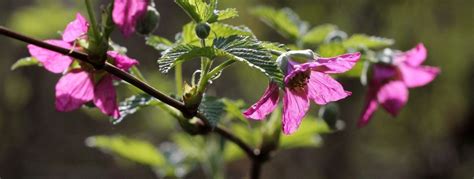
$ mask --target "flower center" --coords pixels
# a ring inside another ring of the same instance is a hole
[[[287,84],[287,86],[291,89],[298,91],[303,91],[307,84],[310,77],[310,71],[306,71],[296,74]]]

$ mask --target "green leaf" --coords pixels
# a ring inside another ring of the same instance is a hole
[[[303,36],[303,42],[307,44],[319,44],[323,42],[331,32],[332,32],[338,29],[337,28],[335,25],[329,24],[323,24],[325,25],[320,25],[313,28],[307,33]]]
[[[317,119],[310,117],[306,117],[302,122],[299,128],[294,134],[290,135],[282,135],[280,138],[280,148],[287,149],[305,147],[317,147],[322,144],[322,140],[319,134],[324,133],[328,133],[332,131],[327,124],[323,120]]]
[[[213,129],[217,124],[220,121],[222,114],[223,116],[225,104],[221,100],[216,97],[210,96],[205,95],[207,96],[204,96],[202,102],[199,107],[199,111],[203,113],[203,114],[206,118]]]
[[[112,120],[114,124],[116,124],[120,123],[123,119],[129,115],[133,114],[143,107],[145,107],[159,103],[154,98],[147,94],[139,94],[130,97],[121,102],[120,103],[118,108],[120,113],[120,118]]]
[[[172,47],[173,45],[173,43],[167,39],[166,38],[155,35],[151,35],[146,38],[146,45],[148,45],[156,49],[156,50],[163,51],[168,49]]]
[[[210,35],[206,38],[206,41],[210,42],[211,41],[218,37],[228,37],[234,35],[249,36],[255,38],[254,34],[252,32],[248,27],[244,26],[235,26],[227,24],[219,23],[213,23],[209,26],[211,27],[211,31]],[[183,27],[182,38],[180,43],[185,44],[200,45],[200,40],[196,35],[194,31],[196,25],[197,24],[192,22],[187,24]]]
[[[153,167],[164,167],[167,163],[166,159],[161,152],[156,149],[153,145],[145,141],[141,140],[133,139],[123,136],[93,136],[86,139],[86,146],[97,148],[111,154],[116,155],[134,162]]]
[[[12,71],[22,67],[31,66],[35,65],[36,66],[42,66],[42,65],[36,58],[32,57],[25,57],[20,59],[11,66],[11,69]]]
[[[217,16],[218,16],[217,20],[220,21],[233,18],[238,17],[238,11],[234,8],[227,8],[229,9],[221,10],[217,11]]]
[[[387,47],[391,45],[393,45],[394,41],[395,40],[381,37],[370,36],[362,34],[355,34],[346,40],[342,42],[345,48],[361,48],[378,49]]]
[[[231,118],[231,119],[235,118],[247,125],[249,125],[248,119],[246,119],[244,115],[242,113],[242,108],[245,106],[245,102],[242,100],[236,100],[224,99],[222,100],[225,106],[225,110],[227,115],[226,118]]]
[[[341,55],[347,52],[343,45],[340,43],[327,43],[329,44],[324,44],[320,45],[317,51],[318,54],[322,57],[334,57],[340,55]]]
[[[270,50],[274,50],[282,52],[284,52],[291,50],[283,44],[282,44],[275,42],[271,42],[266,41],[262,42],[262,45],[265,49]]]
[[[285,37],[292,39],[297,39],[300,35],[305,33],[307,29],[307,23],[299,19],[298,15],[295,12],[288,8],[284,8],[279,10],[276,10],[273,8],[265,6],[260,6],[252,9],[251,13],[257,16],[264,22],[276,30]]]
[[[175,1],[190,17],[192,19],[196,22],[205,22],[212,16],[213,12],[211,12],[215,9],[210,9],[209,5],[201,0],[175,0]]]
[[[162,57],[158,61],[161,71],[165,73],[169,71],[177,62],[192,59],[198,57],[206,57],[213,60],[216,57],[221,57],[246,63],[248,65],[253,68],[260,70],[262,72],[272,80],[282,86],[283,86],[283,74],[281,70],[273,60],[271,55],[268,50],[265,49],[260,42],[251,37],[239,36],[234,35],[225,38],[221,37],[214,39],[212,47],[199,47],[191,45],[179,45],[164,52]]]

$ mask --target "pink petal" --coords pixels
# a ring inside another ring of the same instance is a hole
[[[94,96],[95,94],[93,101],[96,106],[101,110],[101,112],[116,119],[120,117],[120,115],[116,99],[116,93],[115,88],[113,85],[112,75],[105,75],[101,80],[95,87],[94,90]]]
[[[49,71],[55,73],[61,73],[63,72],[69,67],[73,60],[71,57],[52,51],[32,45],[28,45],[27,48],[28,46],[29,53],[39,61],[40,61],[45,68]],[[72,48],[70,44],[66,42],[59,40],[47,40],[44,42],[54,45],[69,49]]]
[[[351,92],[345,91],[340,83],[338,82],[328,75],[320,72],[312,71],[310,77],[308,84],[308,98],[314,100],[316,104],[322,105],[345,98],[351,94]]]
[[[391,115],[396,116],[404,105],[407,103],[408,99],[408,89],[402,81],[392,81],[388,83],[383,85],[378,92],[377,97],[378,101]]]
[[[68,24],[66,28],[63,33],[62,37],[63,41],[68,42],[72,42],[81,37],[87,34],[89,24],[88,23],[86,19],[79,13],[76,14],[76,19]]]
[[[128,57],[128,56],[120,54],[120,53],[113,51],[108,51],[107,54],[112,58],[115,60],[115,65],[119,68],[123,70],[127,70],[131,68],[133,66],[139,63],[138,62],[138,61],[134,59]]]
[[[146,12],[148,3],[148,0],[115,0],[114,3],[113,15],[112,16],[115,23],[119,28],[124,36],[128,37],[135,31],[135,27],[137,22],[142,15]]]
[[[436,67],[424,66],[418,66],[414,67],[409,65],[403,64],[401,64],[398,66],[401,73],[402,78],[406,85],[406,86],[410,88],[423,86],[433,81],[440,71],[440,69]]]
[[[361,56],[359,52],[356,53],[351,53],[329,58],[318,58],[316,61],[319,65],[320,66],[313,70],[319,71],[325,73],[342,73],[352,69]]]
[[[404,62],[409,64],[413,66],[418,66],[423,63],[427,56],[427,51],[425,47],[422,43],[420,43],[414,48],[406,52],[400,54],[395,57],[395,62],[398,63],[402,63]]]
[[[282,120],[283,133],[287,135],[294,133],[299,127],[303,118],[308,110],[310,105],[309,100],[307,96],[307,92],[305,90],[303,91],[298,91],[285,88],[285,93],[283,101],[283,122]]]
[[[57,110],[60,111],[66,112],[74,110],[80,107],[85,103],[93,99],[94,95],[94,87],[93,82],[89,74],[89,73],[79,70],[73,70],[65,75],[60,79],[56,85],[56,99],[55,101]]]
[[[276,107],[278,103],[279,97],[279,89],[277,84],[272,82],[271,82],[265,91],[265,92],[262,97],[258,100],[258,102],[253,105],[243,113],[246,118],[249,118],[259,120],[265,119],[265,117],[273,111]]]
[[[378,104],[376,95],[379,89],[378,85],[373,82],[369,87],[367,96],[366,97],[366,103],[359,121],[358,124],[359,127],[362,127],[368,124],[374,113],[377,109],[378,108]]]
[[[381,83],[388,80],[396,78],[397,74],[396,67],[392,65],[375,64],[374,66],[373,75],[373,79],[377,81],[377,83]]]

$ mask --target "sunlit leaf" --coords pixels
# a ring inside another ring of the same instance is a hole
[[[138,163],[154,167],[162,167],[166,165],[166,160],[162,153],[156,149],[153,145],[145,141],[136,139],[132,139],[124,136],[93,136],[86,139],[87,146],[97,148],[103,150],[103,151],[129,160]]]
[[[263,6],[254,8],[251,12],[255,15],[258,16],[261,20],[276,30],[285,37],[292,39],[297,39],[300,35],[305,33],[307,30],[307,23],[301,20],[295,12],[288,8],[284,8],[279,10],[269,7]]]
[[[172,47],[173,45],[173,43],[167,39],[166,38],[155,35],[152,35],[146,38],[146,45],[148,45],[156,49],[156,50],[163,51],[168,49]]]
[[[11,66],[11,70],[15,70],[22,67],[31,66],[42,66],[42,65],[36,58],[32,57],[25,57],[20,59]]]
[[[196,22],[204,22],[208,20],[212,15],[214,9],[210,9],[210,7],[208,4],[201,0],[175,0],[175,1],[190,17],[192,19]]]
[[[387,47],[391,45],[393,45],[394,41],[395,40],[381,37],[370,36],[362,34],[355,34],[346,40],[342,42],[345,48],[362,48],[377,49]]]
[[[347,52],[346,48],[340,43],[327,43],[329,44],[324,44],[320,45],[318,49],[317,48],[317,53],[322,57],[334,57],[340,55],[341,55]]]
[[[283,73],[273,60],[269,51],[262,47],[261,43],[253,38],[241,36],[230,36],[226,38],[219,37],[215,39],[212,46],[205,47],[203,48],[191,45],[179,45],[164,52],[162,56],[158,61],[161,71],[165,73],[169,71],[177,62],[192,59],[198,57],[206,57],[212,59],[216,57],[221,57],[242,62],[248,65],[252,68],[258,69],[272,80],[280,85],[283,85]]]
[[[120,123],[123,119],[129,115],[133,114],[143,107],[149,106],[157,103],[158,102],[154,98],[147,94],[139,94],[130,97],[121,102],[120,102],[119,106],[120,118],[112,120],[114,124]]]
[[[217,13],[218,18],[216,19],[219,21],[228,19],[237,17],[238,15],[238,13],[236,9],[234,8],[230,8],[223,10],[219,10]]]
[[[329,24],[323,24],[325,25],[320,25],[313,28],[303,36],[303,42],[309,44],[319,44],[323,42],[327,38],[330,33],[338,29],[337,28],[335,25]]]
[[[248,27],[244,26],[235,26],[227,24],[219,23],[213,23],[211,24],[210,25],[211,29],[211,33],[209,35],[206,39],[206,41],[211,42],[216,38],[219,37],[228,37],[234,35],[249,36],[255,38],[254,34],[252,32]],[[200,40],[195,33],[194,28],[196,27],[196,23],[191,22],[187,24],[183,27],[181,44],[185,44],[200,45]]]

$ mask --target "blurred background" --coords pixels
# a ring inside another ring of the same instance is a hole
[[[347,125],[344,131],[322,136],[325,144],[318,148],[296,149],[277,153],[274,159],[264,166],[262,178],[465,178],[473,178],[474,174],[474,90],[474,50],[474,1],[465,0],[242,0],[237,1],[221,0],[219,8],[236,7],[241,17],[225,22],[237,25],[243,24],[249,26],[259,39],[285,43],[285,39],[249,13],[248,9],[257,5],[266,5],[278,8],[289,7],[295,10],[301,18],[313,25],[332,23],[350,34],[363,33],[396,39],[395,48],[405,50],[412,48],[420,41],[428,48],[429,56],[425,64],[441,67],[442,72],[433,83],[427,86],[410,90],[410,100],[397,119],[379,110],[370,124],[363,128],[356,128],[357,119],[363,106],[364,90],[357,79],[346,79],[342,81],[345,87],[354,94],[349,99],[341,102],[343,119]],[[155,144],[167,140],[169,132],[179,130],[170,116],[158,109],[145,109],[117,125],[111,124],[107,118],[94,110],[80,110],[69,113],[56,112],[54,106],[54,86],[59,77],[46,71],[42,68],[32,67],[10,71],[10,67],[17,59],[28,56],[26,44],[0,36],[0,179],[17,178],[155,178],[154,173],[146,167],[126,162],[117,162],[112,157],[85,145],[83,140],[92,135],[121,134],[147,140]],[[41,39],[58,38],[58,34],[75,15],[77,11],[86,12],[82,1],[55,0],[0,0],[0,24],[25,34]],[[214,83],[209,92],[218,96],[234,99],[241,99],[250,104],[257,100],[265,88],[266,79],[261,73],[242,65],[235,65],[225,72],[222,77]],[[155,87],[167,92],[173,92],[174,84],[171,75],[159,74],[156,63],[160,53],[145,45],[141,36],[125,39],[115,31],[114,40],[128,48],[128,55],[140,60],[140,68]],[[189,19],[172,0],[155,1],[161,16],[161,22],[156,34],[171,39]],[[226,178],[241,178],[246,176],[249,164],[246,158],[227,164]],[[191,65],[184,68],[187,81],[196,66]],[[186,178],[201,178],[203,173],[198,170],[189,174]],[[123,97],[127,95],[126,89],[121,89]]]

